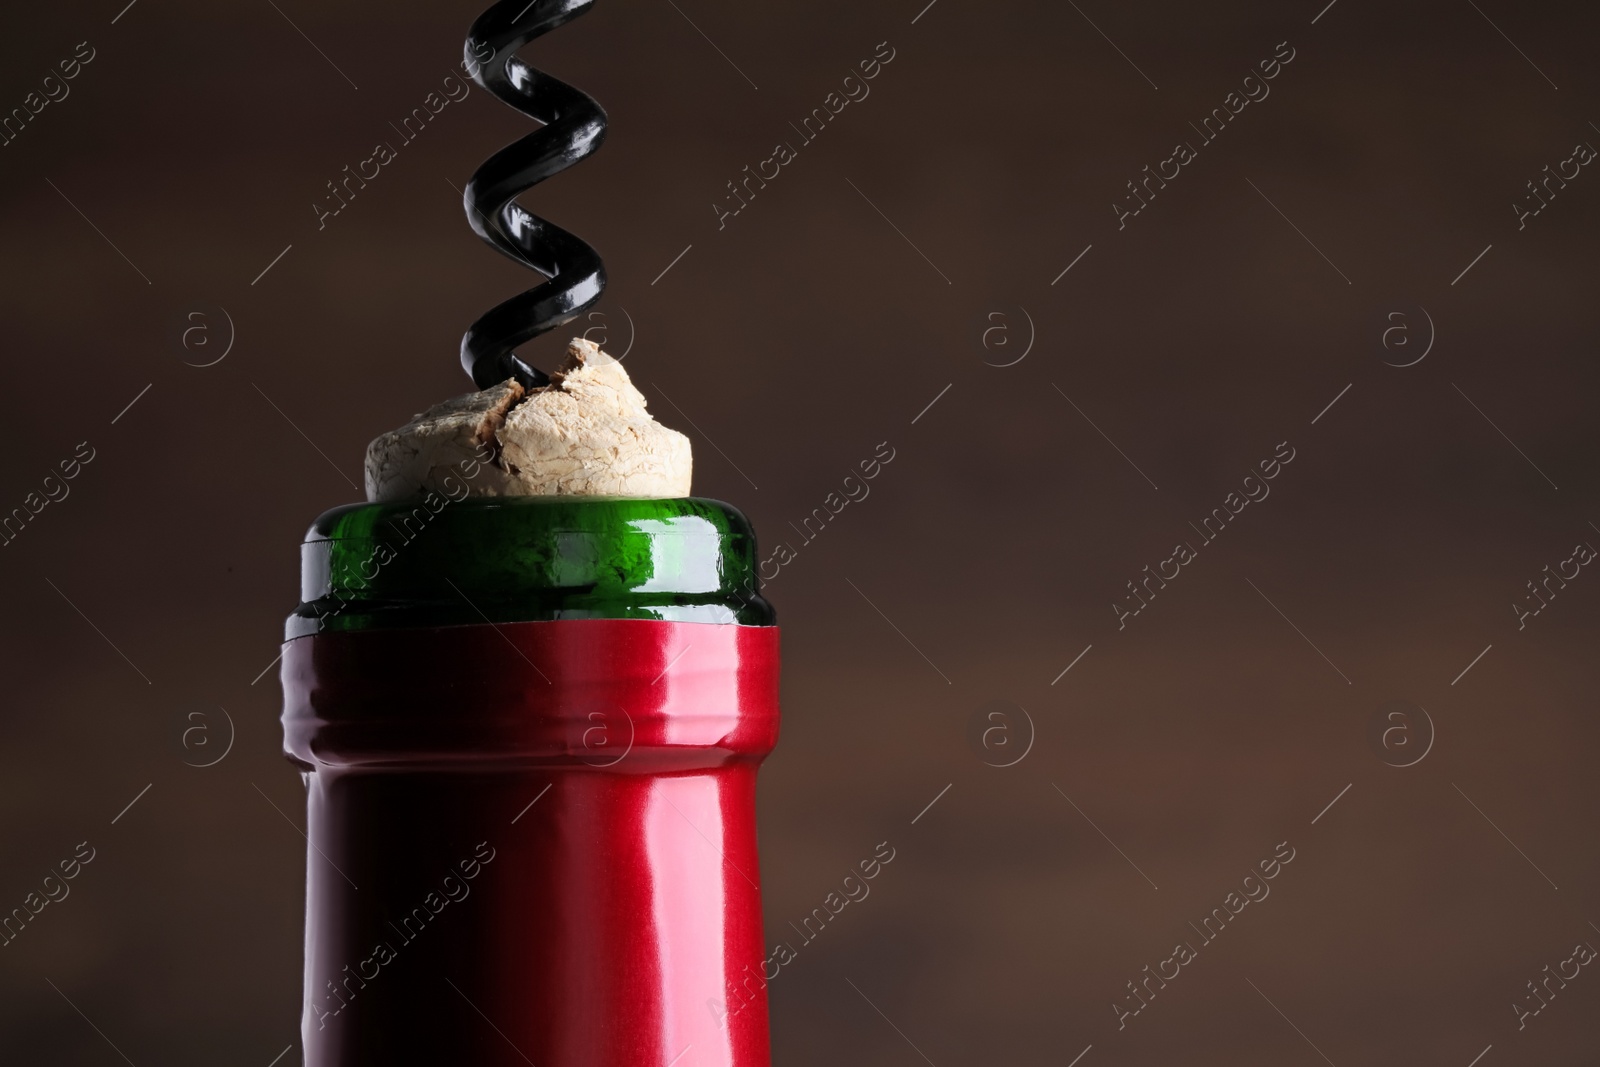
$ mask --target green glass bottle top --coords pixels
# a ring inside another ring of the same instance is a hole
[[[432,493],[426,499],[395,503],[346,505],[324,513],[311,527],[302,546],[302,602],[286,624],[286,640],[321,632],[595,618],[774,625],[775,611],[759,594],[755,535],[745,515],[726,503],[703,498],[631,499],[568,496],[449,499]]]

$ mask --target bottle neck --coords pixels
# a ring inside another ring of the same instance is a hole
[[[760,596],[754,531],[742,513],[723,502],[698,498],[644,500],[582,497],[469,498],[457,501],[434,493],[409,502],[349,505],[324,513],[311,527],[302,546],[302,602],[286,622],[287,640],[319,633],[570,619],[637,619],[771,626],[776,621],[773,607]]]

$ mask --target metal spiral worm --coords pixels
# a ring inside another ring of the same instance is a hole
[[[595,0],[501,0],[475,20],[466,41],[465,56],[474,81],[509,106],[546,124],[498,151],[478,168],[464,192],[464,204],[469,222],[476,234],[510,259],[547,277],[548,281],[505,301],[483,314],[463,335],[460,361],[480,390],[514,377],[526,388],[547,384],[548,376],[519,359],[514,350],[528,340],[575,319],[600,298],[607,280],[597,251],[576,236],[524,210],[514,201],[519,193],[586,158],[602,144],[606,130],[606,113],[588,94],[525,65],[514,53],[532,40],[589,11]]]

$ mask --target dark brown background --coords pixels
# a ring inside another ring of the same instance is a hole
[[[1520,633],[1510,606],[1530,580],[1596,533],[1594,243],[1600,180],[1587,169],[1520,233],[1509,203],[1596,129],[1593,6],[1362,2],[1226,5],[936,2],[788,4],[619,0],[530,48],[530,59],[595,94],[614,120],[605,151],[524,198],[601,249],[612,276],[605,308],[658,415],[695,438],[698,493],[738,502],[773,544],[884,440],[898,458],[769,588],[786,628],[785,739],[764,772],[761,819],[769,937],[776,939],[885,839],[899,858],[771,987],[776,1063],[1069,1064],[1128,1063],[1448,1064],[1595,1063],[1600,979],[1588,969],[1521,1033],[1511,1006],[1528,980],[1600,934],[1595,702],[1600,579],[1584,573]],[[366,440],[467,384],[454,361],[460,331],[479,311],[530,281],[469,236],[452,184],[529,124],[480,91],[448,109],[321,233],[310,204],[452,70],[475,4],[138,1],[9,9],[0,21],[0,108],[14,107],[82,39],[98,56],[1,156],[5,411],[0,508],[14,507],[83,439],[98,457],[0,556],[6,712],[0,726],[0,909],[10,910],[83,839],[98,858],[0,957],[0,1058],[15,1063],[260,1064],[297,1041],[304,846],[301,787],[281,754],[272,658],[296,590],[297,539],[318,511],[352,499]],[[1271,891],[1120,1033],[1110,1004],[1280,841],[1298,851]],[[1144,613],[1119,633],[1110,603],[1283,440],[1297,459]],[[883,40],[895,61],[743,214],[718,233],[711,202]],[[1109,205],[1285,39],[1298,55],[1232,126],[1120,233]],[[1396,698],[1428,708],[1437,744],[1416,767],[1386,767],[1365,735],[1374,712]],[[995,770],[965,741],[972,714],[995,698],[1026,707],[1038,736],[1022,763]],[[231,315],[238,343],[217,366],[177,342],[188,312]],[[1397,310],[1423,342],[1422,308],[1438,333],[1425,361],[1379,342]],[[985,351],[978,338],[1001,311],[1014,347]],[[226,738],[225,707],[238,731],[227,759],[199,770]],[[195,722],[210,723],[211,750],[181,743]]]

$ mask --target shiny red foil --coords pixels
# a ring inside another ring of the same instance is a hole
[[[778,639],[777,628],[633,620],[575,620],[322,634],[289,641],[283,660],[286,750],[305,769],[309,795],[308,891],[303,1046],[308,1067],[455,1065],[491,1067],[768,1067],[769,1054],[754,805],[755,772],[778,738]]]

